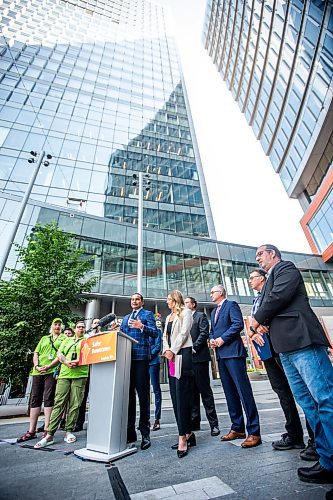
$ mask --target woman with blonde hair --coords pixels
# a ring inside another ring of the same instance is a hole
[[[193,321],[191,311],[185,307],[184,300],[181,292],[177,290],[172,290],[167,297],[167,304],[172,313],[167,318],[163,338],[163,354],[168,360],[170,392],[179,434],[179,442],[171,447],[177,450],[177,454],[180,459],[188,454],[188,446],[196,446],[196,441],[195,436],[191,431],[191,401],[192,379],[193,374],[192,369],[192,339],[190,333]]]

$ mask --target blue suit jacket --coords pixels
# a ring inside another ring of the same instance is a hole
[[[247,353],[240,334],[244,327],[243,317],[239,306],[236,302],[227,300],[225,300],[220,310],[217,321],[215,321],[216,308],[212,311],[211,318],[211,326],[210,339],[215,339],[221,337],[224,342],[222,346],[215,349],[217,358],[231,358],[246,357]]]
[[[123,320],[121,326],[120,331],[128,335],[139,342],[138,344],[132,344],[132,360],[150,360],[151,357],[149,337],[156,337],[158,334],[156,323],[154,316],[152,312],[144,309],[141,309],[139,312],[137,317],[140,319],[143,325],[143,330],[138,329],[134,328],[130,328],[129,323],[128,323],[132,313],[128,314]]]
[[[160,357],[159,355],[161,350],[162,340],[162,333],[161,329],[158,328],[158,334],[156,338],[150,337],[149,339],[151,351],[151,355],[150,366],[154,365],[155,364],[160,364]]]

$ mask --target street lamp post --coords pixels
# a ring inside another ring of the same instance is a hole
[[[0,266],[0,279],[4,271],[8,256],[10,252],[13,241],[14,242],[16,234],[29,198],[37,176],[41,165],[43,162],[45,155],[45,151],[42,151],[39,156],[37,163],[32,176],[30,180],[23,198],[21,202],[18,214],[14,223],[12,226],[7,243],[5,247],[2,260]],[[37,157],[37,152],[31,151],[32,158],[29,158],[28,162],[32,164],[35,162],[35,157]],[[52,157],[51,155],[47,154],[46,158],[48,159],[44,161],[44,166],[49,166],[49,161]]]
[[[149,174],[144,174],[140,171],[137,177],[137,174],[133,174],[133,186],[138,186],[138,250],[137,273],[137,292],[142,294],[143,268],[143,201],[144,187],[147,192],[150,190],[149,184],[150,186]]]

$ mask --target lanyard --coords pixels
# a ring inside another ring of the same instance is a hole
[[[80,338],[76,340],[67,350],[64,354],[65,358],[66,357],[70,350],[81,340],[83,339],[81,338]]]
[[[57,352],[57,350],[55,346],[51,336],[53,335],[51,334],[50,338],[49,336],[50,342],[51,344],[53,349],[54,349],[55,352]]]

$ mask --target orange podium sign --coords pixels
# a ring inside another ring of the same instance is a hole
[[[99,363],[104,362],[115,361],[116,359],[117,331],[112,332],[103,334],[96,335],[83,340],[81,346],[80,356],[79,361],[79,365],[83,365]]]

